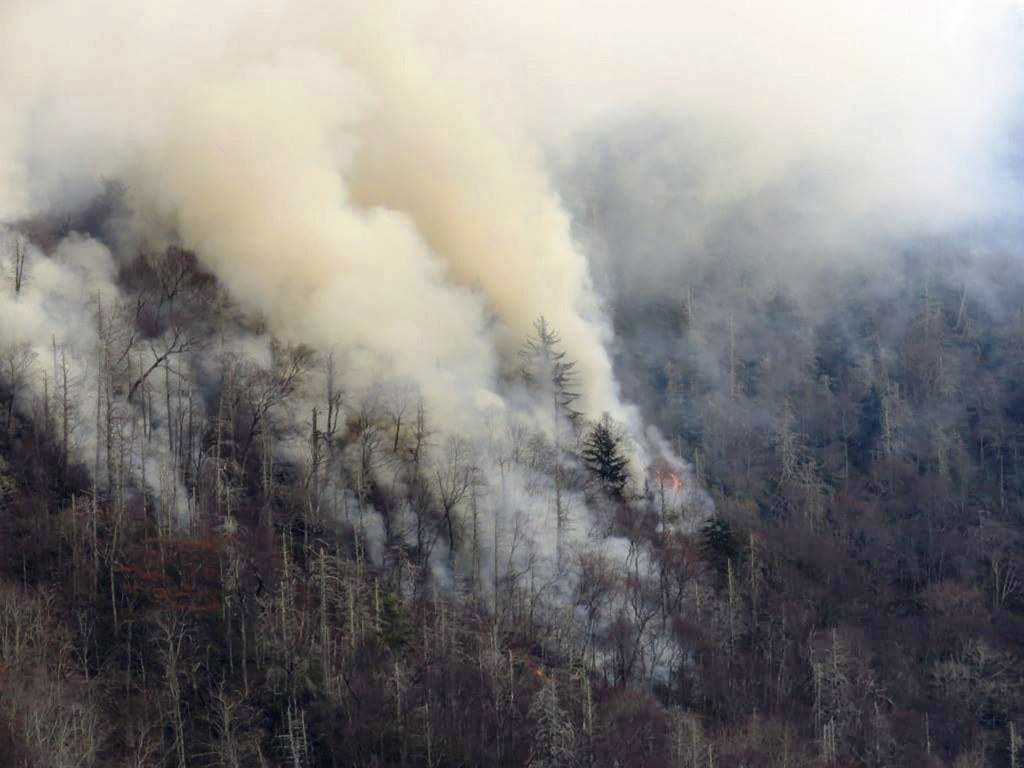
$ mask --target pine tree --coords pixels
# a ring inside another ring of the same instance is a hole
[[[739,550],[736,539],[729,522],[718,516],[707,518],[701,527],[700,534],[700,549],[705,558],[719,570],[724,572],[730,562],[737,557]]]
[[[547,323],[546,319],[542,315],[534,323],[535,335],[528,337],[524,342],[519,353],[524,362],[521,371],[527,381],[550,394],[554,407],[556,418],[567,418],[573,423],[581,414],[571,406],[580,396],[573,389],[576,383],[577,374],[575,361],[566,360],[566,352],[560,349],[561,338]]]
[[[858,424],[857,434],[852,446],[851,457],[858,468],[865,470],[869,468],[878,442],[883,433],[884,409],[883,398],[876,384],[872,384],[867,394],[859,403]]]
[[[585,439],[582,451],[582,458],[586,467],[598,477],[610,495],[621,498],[623,490],[628,480],[628,460],[621,452],[621,440],[617,434],[609,416],[605,414],[601,421],[595,425]]]
[[[550,400],[552,408],[553,441],[556,455],[554,470],[556,534],[556,567],[561,570],[564,532],[567,525],[568,511],[563,499],[562,456],[562,422],[568,420],[572,429],[581,414],[571,406],[580,394],[572,390],[576,380],[575,361],[566,360],[566,353],[559,348],[561,340],[557,333],[549,327],[542,315],[534,323],[535,335],[527,338],[519,352],[525,363],[521,370],[525,380],[538,390],[539,396]]]

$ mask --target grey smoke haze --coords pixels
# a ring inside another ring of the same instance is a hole
[[[396,383],[416,382],[441,433],[429,472],[439,478],[451,461],[450,434],[467,436],[462,450],[480,473],[480,570],[486,583],[533,564],[560,611],[576,577],[555,566],[556,559],[595,552],[636,581],[654,579],[652,553],[606,533],[614,504],[555,488],[551,470],[559,452],[525,445],[527,432],[551,427],[549,403],[533,403],[505,377],[534,318],[546,315],[583,373],[581,408],[594,417],[607,410],[626,424],[641,450],[664,455],[686,486],[663,501],[691,532],[709,511],[707,500],[657,431],[647,432],[613,374],[607,305],[653,294],[673,299],[725,257],[764,283],[731,285],[714,297],[701,332],[715,335],[697,366],[721,390],[725,323],[780,286],[812,288],[822,272],[889,253],[888,246],[1004,224],[1018,213],[1019,187],[1013,171],[1023,48],[1018,7],[998,0],[883,2],[879,0],[668,2],[333,2],[153,0],[140,7],[121,0],[4,0],[0,10],[0,223],[80,208],[113,179],[125,184],[131,217],[108,221],[110,251],[95,240],[70,236],[48,258],[32,253],[31,280],[20,297],[0,296],[0,343],[29,342],[42,360],[54,338],[74,354],[83,404],[93,403],[95,335],[89,297],[97,291],[116,298],[117,259],[175,242],[193,250],[246,311],[263,316],[272,335],[336,352],[346,393],[374,398]],[[411,509],[373,510],[342,471],[334,471],[321,487],[328,514],[358,520],[371,558],[382,558],[386,512],[395,536],[414,543],[417,524]],[[305,416],[325,388],[317,380],[280,419],[294,428],[274,451],[296,467],[309,466]],[[451,583],[474,568],[468,548],[450,553],[442,536],[429,558],[439,583]],[[183,499],[161,447],[142,457],[141,485]],[[764,379],[804,364],[814,344],[774,341]],[[269,366],[269,339],[244,336],[217,350]],[[664,631],[651,629],[652,676],[679,647]],[[401,500],[406,478],[382,461],[375,481]],[[776,415],[757,402],[740,418],[768,429]],[[744,357],[763,353],[772,328],[740,341]],[[74,440],[89,456],[98,439],[83,417]],[[213,381],[220,371],[212,353],[194,363]],[[555,534],[557,504],[566,514],[564,541]],[[667,348],[653,335],[649,342],[654,360]]]
[[[605,244],[611,282],[659,280],[685,273],[687,259],[738,244],[751,253],[759,243],[801,239],[782,258],[846,257],[872,238],[913,237],[983,224],[1017,210],[1017,183],[1008,169],[1021,81],[1021,17],[1015,4],[993,0],[891,3],[727,0],[721,3],[445,2],[148,2],[141,8],[116,0],[8,0],[0,12],[0,221],[75,206],[96,193],[105,178],[124,181],[135,216],[129,235],[147,244],[177,241],[194,250],[246,307],[264,313],[276,335],[349,350],[349,385],[397,376],[419,382],[443,424],[478,432],[482,411],[504,407],[500,374],[536,315],[546,314],[579,364],[586,411],[610,411],[642,435],[634,409],[621,401],[608,354],[609,330],[568,211],[607,218],[632,237]],[[603,195],[605,159],[616,152],[629,156],[615,167],[618,194]],[[572,160],[587,185],[558,185],[556,169]]]

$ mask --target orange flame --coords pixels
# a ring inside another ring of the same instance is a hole
[[[684,483],[677,475],[666,468],[660,468],[654,471],[654,480],[663,488],[668,488],[675,492],[679,492],[683,487]]]

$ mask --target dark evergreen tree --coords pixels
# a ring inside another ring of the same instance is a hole
[[[883,405],[881,396],[876,385],[872,385],[868,392],[859,404],[858,428],[854,443],[851,447],[851,457],[857,467],[865,471],[870,465],[876,444],[882,432],[883,422]]]
[[[815,363],[815,371],[818,375],[827,377],[828,385],[833,392],[837,391],[839,384],[856,365],[851,351],[853,346],[849,334],[841,321],[836,318],[831,318],[816,330]]]
[[[609,494],[616,497],[621,497],[628,478],[628,459],[622,454],[621,439],[617,434],[609,417],[606,413],[601,421],[594,426],[585,439],[581,453],[584,464],[602,483]]]
[[[729,521],[719,516],[714,516],[707,519],[700,528],[700,549],[705,558],[719,570],[724,570],[728,561],[736,559],[739,549]]]

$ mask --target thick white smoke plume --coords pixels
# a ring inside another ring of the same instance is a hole
[[[546,314],[585,373],[586,410],[627,416],[616,395],[598,310],[588,283],[585,259],[570,239],[569,224],[526,138],[460,89],[458,75],[400,23],[384,23],[390,12],[328,14],[225,3],[213,12],[159,3],[145,22],[126,19],[116,3],[28,3],[4,11],[12,56],[4,62],[7,129],[1,140],[7,175],[1,198],[5,219],[74,201],[66,196],[87,195],[102,177],[126,180],[143,239],[175,238],[197,251],[239,300],[266,315],[277,334],[348,352],[351,385],[394,376],[418,381],[445,425],[471,430],[475,412],[495,404],[496,348],[512,353],[537,315]],[[77,30],[63,47],[43,57],[45,30],[54,23]]]
[[[432,470],[440,496],[473,465],[487,476],[456,502],[490,547],[473,547],[483,562],[457,564],[441,538],[433,562],[442,578],[475,570],[506,579],[534,557],[561,562],[596,545],[637,584],[653,566],[648,552],[606,535],[583,493],[562,491],[554,454],[528,448],[520,425],[554,432],[550,401],[534,402],[513,384],[519,345],[543,314],[581,374],[577,407],[594,420],[606,412],[626,427],[636,446],[636,464],[653,463],[664,525],[676,508],[707,513],[688,469],[620,396],[609,353],[612,340],[588,261],[569,209],[653,228],[643,253],[613,251],[601,282],[660,283],[668,260],[705,249],[727,213],[746,207],[745,247],[800,235],[800,255],[856,253],[873,237],[911,237],[989,224],[1019,211],[1014,134],[1022,83],[1021,12],[1009,0],[739,0],[662,2],[351,0],[0,0],[0,224],[77,210],[114,179],[124,185],[130,217],[117,221],[106,246],[72,235],[47,256],[31,253],[31,282],[0,297],[0,349],[23,343],[40,360],[59,348],[70,356],[83,403],[103,397],[90,383],[98,380],[95,295],[117,299],[117,262],[176,243],[192,251],[249,313],[263,317],[272,335],[334,353],[347,392],[371,392],[378,382],[415,382],[442,434]],[[617,163],[616,189],[626,191],[628,210],[592,210],[587,199],[561,199],[558,180],[568,165],[585,167],[583,195],[603,185],[603,156],[586,151],[620,135],[637,144],[640,163]],[[334,476],[320,481],[310,457],[317,502],[384,526],[361,492]],[[163,495],[186,495],[166,473],[183,452],[150,437],[139,473]],[[99,464],[98,418],[78,420],[75,442]],[[386,522],[407,542],[422,536],[412,512],[402,507]],[[687,194],[663,187],[662,166],[682,170]],[[400,492],[409,478],[379,468],[377,481]],[[791,202],[781,224],[762,200]],[[301,457],[308,446],[300,439],[275,450]]]
[[[805,165],[825,176],[834,199],[822,227],[869,223],[883,227],[932,226],[991,214],[1009,200],[1000,170],[1010,109],[1019,87],[1018,21],[1011,5],[994,0],[902,3],[790,0],[769,6],[742,0],[719,3],[503,3],[189,2],[158,0],[130,10],[121,0],[7,0],[0,13],[0,220],[81,203],[108,177],[125,181],[136,217],[131,234],[149,244],[172,239],[194,249],[245,306],[263,312],[278,335],[350,351],[350,384],[397,376],[417,381],[446,425],[471,431],[480,412],[499,402],[497,377],[537,315],[545,314],[579,364],[584,411],[595,415],[607,410],[640,433],[633,410],[620,402],[606,349],[608,336],[582,253],[546,168],[578,133],[639,110],[675,117],[714,137],[699,209],[742,198]]]

